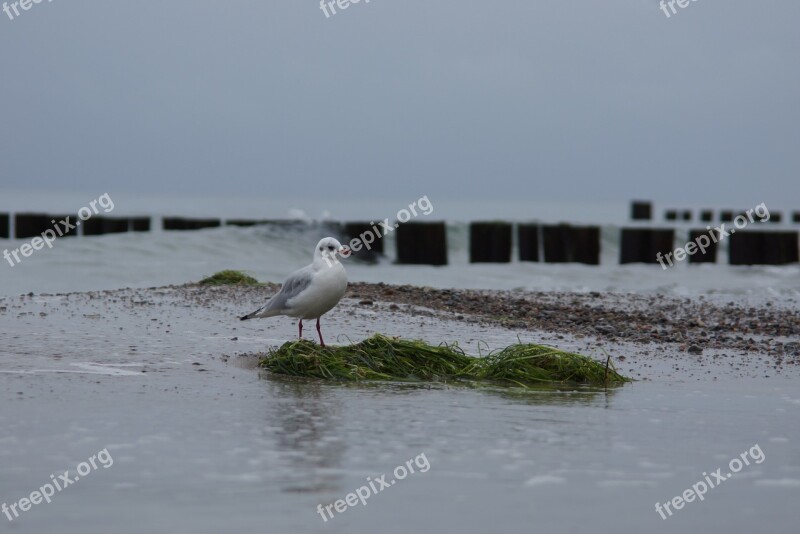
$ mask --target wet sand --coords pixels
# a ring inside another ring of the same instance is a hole
[[[751,352],[758,351],[774,355],[777,363],[781,364],[785,354],[789,362],[796,362],[800,352],[800,309],[774,309],[769,301],[762,308],[744,307],[732,301],[724,305],[713,304],[705,299],[679,299],[662,295],[644,296],[630,294],[566,293],[448,290],[377,284],[351,284],[350,295],[365,300],[377,300],[415,305],[421,303],[440,312],[452,312],[459,320],[476,321],[512,329],[565,333],[581,336],[593,336],[600,340],[642,343],[676,343],[679,350],[699,354],[704,349],[728,349]]]
[[[772,376],[798,372],[800,361],[800,309],[789,302],[779,306],[767,301],[760,308],[735,302],[713,303],[703,298],[693,299],[625,294],[516,292],[500,291],[451,290],[381,284],[351,283],[342,304],[323,318],[323,332],[333,344],[359,340],[374,333],[426,339],[430,343],[457,342],[469,353],[477,355],[519,340],[546,344],[603,357],[600,350],[610,353],[618,368],[640,378],[660,378],[664,362],[669,362],[675,379],[695,378],[700,367],[712,367],[731,376]],[[124,332],[128,320],[151,315],[148,331],[171,339],[180,334],[158,310],[182,310],[190,317],[202,318],[208,337],[228,356],[264,351],[264,341],[276,344],[296,337],[296,320],[284,317],[240,323],[235,318],[256,308],[278,289],[279,285],[210,287],[193,284],[169,287],[51,295],[47,294],[0,299],[0,317],[13,333],[13,324],[26,317],[37,316],[46,323],[68,321],[81,316],[99,325],[116,324]],[[313,322],[306,322],[305,338],[316,339]],[[660,375],[649,376],[647,368]]]
[[[498,291],[450,290],[381,284],[351,283],[341,304],[322,319],[323,333],[332,344],[358,341],[375,333],[423,339],[430,343],[457,342],[469,353],[476,356],[519,340],[546,344],[591,355],[601,360],[609,353],[619,370],[639,379],[695,379],[718,378],[723,372],[730,377],[796,375],[800,369],[800,308],[793,308],[791,302],[778,306],[766,301],[761,307],[744,306],[733,301],[720,304],[706,300],[625,294],[516,292]],[[267,348],[296,337],[296,320],[284,317],[240,323],[236,318],[259,306],[280,287],[276,285],[207,287],[191,284],[182,286],[64,294],[27,295],[0,299],[0,320],[10,337],[5,349],[15,355],[30,352],[30,340],[13,332],[21,325],[36,326],[35,316],[45,331],[64,331],[66,342],[42,347],[46,353],[70,350],[69,330],[83,336],[82,328],[75,328],[76,317],[92,330],[124,332],[131,322],[147,322],[146,336],[158,336],[164,341],[186,337],[172,325],[170,319],[202,322],[189,332],[214,342],[214,357],[245,356],[264,352]],[[316,339],[313,322],[306,322],[305,338]],[[133,356],[140,350],[134,341],[126,350]]]

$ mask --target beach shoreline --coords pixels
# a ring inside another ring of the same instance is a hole
[[[636,378],[681,377],[695,376],[706,365],[729,376],[766,376],[800,373],[800,311],[768,304],[760,307],[713,303],[704,298],[680,298],[655,295],[470,290],[352,282],[343,301],[322,319],[323,332],[337,343],[356,342],[375,333],[411,338],[424,338],[428,343],[456,342],[475,355],[521,340],[546,344],[602,359],[609,353],[620,368]],[[89,328],[107,332],[135,329],[173,339],[188,350],[203,330],[224,341],[212,357],[252,355],[296,337],[296,320],[286,317],[240,323],[237,318],[261,305],[280,287],[269,283],[256,286],[204,286],[196,284],[77,293],[28,295],[0,298],[0,325],[11,332],[24,323],[30,329],[39,330],[41,321],[48,323],[47,330],[70,330],[75,336],[64,335],[69,345],[86,333],[68,317],[79,317]],[[191,334],[182,340],[160,309],[173,308],[166,316],[187,324]]]

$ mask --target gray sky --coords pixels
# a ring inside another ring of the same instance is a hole
[[[417,197],[423,194],[456,198],[605,200],[640,197],[663,201],[752,206],[765,200],[800,208],[800,3],[795,0],[697,0],[668,19],[653,0],[495,0],[370,0],[326,18],[317,0],[217,1],[46,0],[12,20],[0,11],[0,73],[2,84],[0,119],[0,188],[153,192],[236,193],[292,197],[310,191],[315,197]]]

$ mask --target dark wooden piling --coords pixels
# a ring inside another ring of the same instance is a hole
[[[58,235],[60,233],[59,237],[78,237],[80,227],[77,223],[82,222],[76,215],[57,215],[55,216],[50,216],[50,223]],[[75,228],[69,228],[69,226],[75,226]]]
[[[188,230],[188,222],[186,219],[173,217],[166,217],[162,219],[162,226],[163,230]]]
[[[517,231],[519,251],[519,260],[525,262],[539,262],[539,225],[531,223],[522,223],[517,226]]]
[[[782,221],[782,214],[783,213],[775,211],[777,212],[770,212],[770,217],[769,222],[772,223],[781,223]]]
[[[798,232],[782,232],[739,231],[729,237],[729,264],[734,265],[782,265],[794,263],[798,263]]]
[[[683,210],[680,212],[681,218],[681,220],[686,221],[691,221],[692,219],[692,211],[690,210]]]
[[[707,209],[705,209],[700,212],[700,220],[703,222],[711,222],[713,219],[713,210]]]
[[[797,232],[787,231],[781,231],[779,232],[770,232],[770,237],[767,238],[767,249],[771,252],[767,254],[767,260],[775,262],[774,264],[789,264],[800,263],[800,237]]]
[[[800,224],[800,211],[794,211],[793,214],[793,218],[792,216],[793,223]]]
[[[474,222],[470,224],[470,263],[509,263],[512,258],[512,224],[505,222],[499,222],[488,221],[484,222]]]
[[[658,263],[657,254],[666,255],[674,250],[674,229],[647,229],[623,228],[621,232],[620,251],[620,264],[635,263]]]
[[[54,225],[51,223],[52,217],[46,214],[36,213],[17,213],[15,216],[15,237],[19,239],[25,239],[40,236],[45,231],[49,229],[54,229]]]
[[[129,231],[129,219],[125,218],[115,218],[99,216],[95,216],[82,222],[84,236],[92,236],[116,233],[124,233]]]
[[[763,264],[765,257],[763,232],[740,232],[729,237],[729,265],[752,265]]]
[[[733,210],[723,210],[721,211],[720,212],[720,221],[723,222],[729,222],[733,221],[734,215],[734,214]]]
[[[244,219],[230,219],[225,221],[225,224],[229,226],[246,227],[250,227],[255,226],[261,224],[265,224],[265,222],[263,221]]]
[[[384,254],[384,243],[383,236],[386,231],[380,224],[366,221],[360,221],[358,222],[347,222],[343,224],[339,233],[342,236],[341,243],[346,246],[352,249],[352,258],[369,262],[377,262],[380,256]],[[353,249],[350,245],[353,245],[360,250]]]
[[[446,227],[444,222],[408,222],[399,225],[395,231],[397,254],[397,262],[401,264],[447,265],[447,246]]]
[[[215,228],[221,225],[220,219],[199,219],[175,217],[165,217],[162,222],[164,230],[198,230],[208,228]]]
[[[695,252],[691,255],[687,254],[688,260],[690,264],[711,263],[717,263],[717,256],[718,244],[715,240],[715,237],[718,242],[718,232],[711,230],[690,230],[689,235],[689,242],[694,242],[697,247]],[[697,241],[700,237],[702,248],[699,248]],[[701,238],[704,234],[706,238]],[[683,249],[687,248],[684,244]],[[714,237],[711,236],[714,232]]]
[[[130,219],[130,225],[129,229],[133,232],[149,232],[151,228],[151,217],[135,217]]]
[[[0,213],[0,238],[4,238],[6,239],[10,237],[10,219],[9,214],[5,213]]]
[[[677,210],[666,210],[664,216],[665,220],[672,221],[678,220],[677,219],[678,215]]]
[[[652,203],[648,201],[631,201],[631,220],[651,220],[652,216]]]
[[[560,225],[543,225],[543,232],[544,261],[548,263],[580,263],[592,265],[600,265],[600,228],[595,226],[574,226],[562,224]]]

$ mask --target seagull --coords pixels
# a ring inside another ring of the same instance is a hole
[[[325,347],[320,328],[320,317],[335,307],[346,292],[347,280],[345,269],[337,258],[337,254],[347,258],[351,250],[341,245],[339,241],[332,237],[326,237],[319,241],[315,249],[312,263],[292,273],[283,284],[279,292],[270,299],[265,305],[253,312],[240,318],[242,321],[254,318],[264,318],[282,315],[299,318],[299,338],[302,340],[303,320],[316,319],[316,326],[321,347]]]

